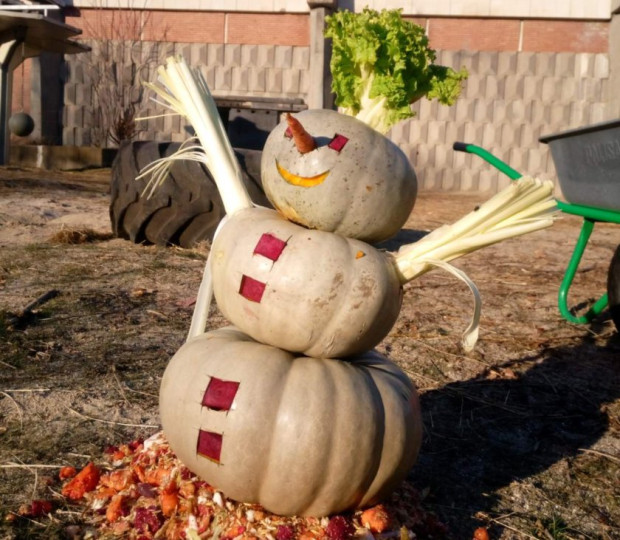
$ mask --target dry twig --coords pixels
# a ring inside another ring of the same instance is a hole
[[[14,405],[17,410],[20,422],[20,429],[23,429],[23,412],[21,408],[17,402],[7,393],[3,391],[0,391],[0,394],[4,396]]]
[[[599,456],[604,457],[616,463],[620,463],[620,458],[614,456],[603,452],[592,449],[584,448],[580,448],[579,451],[585,453],[587,453]]]
[[[112,425],[116,425],[125,427],[148,428],[158,428],[161,427],[157,425],[145,424],[140,424],[126,423],[107,420],[97,418],[86,415],[75,410],[69,407],[66,407],[69,411],[84,419],[94,421],[100,422]]]

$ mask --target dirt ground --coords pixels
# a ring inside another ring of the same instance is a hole
[[[378,347],[410,375],[420,392],[424,418],[424,442],[418,462],[407,481],[423,494],[423,505],[447,524],[454,539],[470,539],[475,528],[487,525],[491,538],[590,539],[620,539],[620,342],[609,319],[602,317],[592,325],[575,326],[562,319],[556,306],[557,291],[579,231],[580,220],[566,215],[548,230],[485,249],[456,262],[477,284],[484,299],[480,340],[472,353],[463,354],[458,342],[471,314],[472,302],[468,289],[442,270],[431,272],[406,287],[403,311],[394,329]],[[109,170],[63,173],[0,168],[0,538],[62,538],[67,524],[80,523],[80,512],[61,506],[50,519],[12,520],[13,513],[31,499],[58,496],[52,479],[62,465],[80,466],[100,459],[106,447],[158,432],[158,388],[166,363],[184,341],[207,252],[207,245],[192,250],[136,245],[109,236],[108,199]],[[587,305],[605,291],[608,264],[620,238],[618,226],[598,224],[571,289],[571,305]],[[405,231],[387,246],[393,248],[466,213],[486,198],[482,195],[421,194]],[[32,301],[51,291],[49,299],[25,314],[21,313]],[[214,328],[226,323],[215,310],[210,323]],[[86,227],[100,234],[75,234]]]

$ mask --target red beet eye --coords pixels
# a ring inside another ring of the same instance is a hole
[[[336,134],[333,138],[328,145],[328,147],[340,153],[347,143],[349,139],[341,134]]]

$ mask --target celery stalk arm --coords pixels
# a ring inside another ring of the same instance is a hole
[[[440,227],[417,242],[402,247],[395,256],[396,269],[403,284],[432,269],[434,265],[430,261],[442,261],[447,262],[481,248],[507,239],[539,230],[552,225],[557,208],[556,203],[552,196],[554,183],[528,177],[523,177],[514,181],[506,188],[453,224]]]

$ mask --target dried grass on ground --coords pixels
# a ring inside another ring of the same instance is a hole
[[[561,319],[556,306],[557,291],[580,227],[578,218],[563,217],[552,229],[486,249],[457,262],[478,285],[484,300],[480,342],[473,353],[463,354],[457,345],[470,313],[471,299],[465,287],[440,271],[431,272],[407,287],[403,311],[393,331],[379,347],[407,372],[420,390],[426,432],[420,459],[407,482],[423,494],[422,506],[448,524],[454,538],[468,539],[478,525],[488,526],[492,538],[620,538],[620,344],[610,321],[603,317],[593,325],[575,326]],[[65,532],[80,531],[81,512],[58,499],[56,476],[61,465],[81,466],[91,460],[102,461],[105,448],[158,432],[157,394],[164,366],[184,340],[208,247],[191,250],[135,245],[109,237],[107,184],[110,171],[61,174],[3,168],[0,172],[0,538],[62,538]],[[607,267],[620,237],[618,226],[597,225],[571,292],[572,304],[588,303],[604,291]],[[407,227],[391,247],[458,218],[485,198],[471,195],[422,194]],[[52,517],[12,520],[21,505],[42,498],[58,501]],[[50,290],[58,293],[30,310],[23,309]],[[210,324],[221,327],[226,322],[215,312]]]

